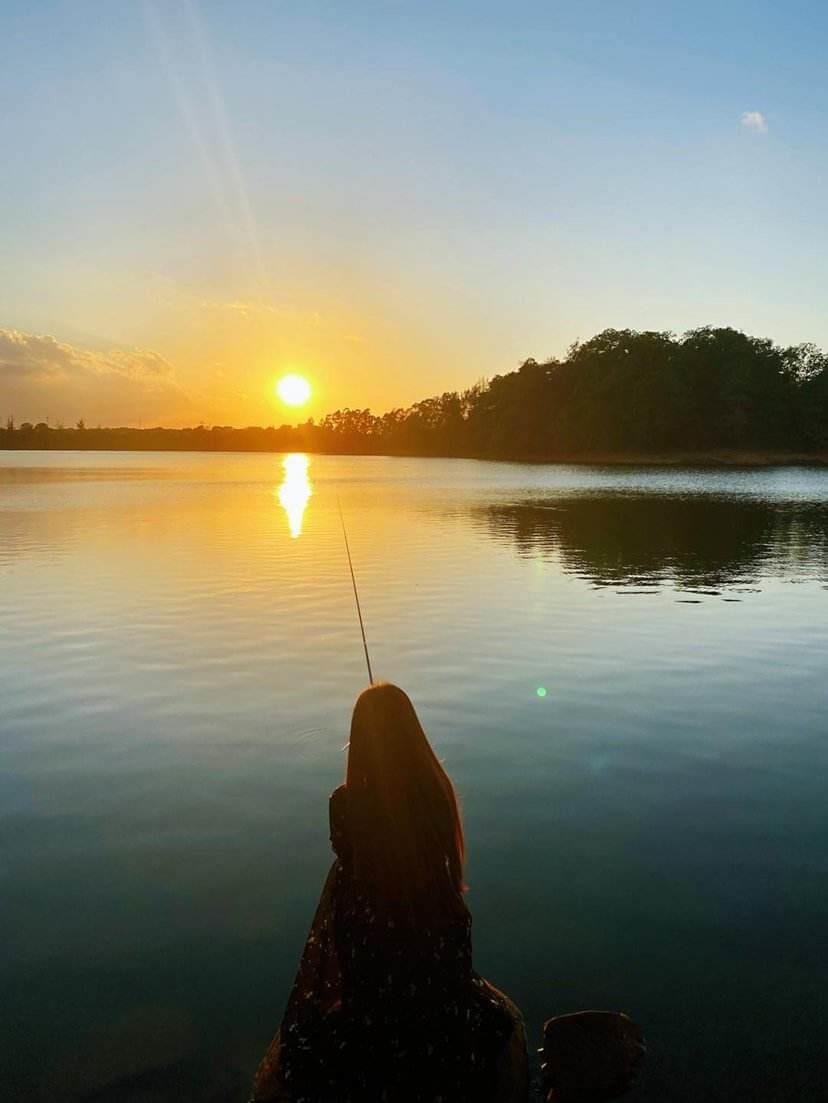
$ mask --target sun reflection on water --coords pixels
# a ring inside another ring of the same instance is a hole
[[[304,515],[309,500],[312,494],[312,486],[308,476],[309,464],[309,457],[302,453],[293,453],[285,456],[282,463],[284,475],[283,481],[278,488],[277,497],[287,516],[291,537],[296,538],[301,535]]]

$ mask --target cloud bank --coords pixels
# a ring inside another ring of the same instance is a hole
[[[152,423],[177,423],[187,418],[189,403],[187,396],[176,380],[174,369],[164,358],[151,350],[114,347],[103,352],[84,349],[59,341],[55,337],[34,335],[11,329],[0,329],[0,414],[4,418],[13,415],[19,423],[25,420],[71,423],[82,417],[88,424],[133,425]]]
[[[768,129],[767,119],[763,113],[758,111],[746,111],[741,115],[740,120],[743,127],[755,133],[767,133]]]

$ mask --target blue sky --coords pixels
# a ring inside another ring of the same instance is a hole
[[[193,1],[18,3],[6,1],[0,14],[0,135],[5,156],[0,178],[0,329],[19,332],[0,346],[0,415],[74,417],[86,410],[105,420],[279,422],[268,385],[284,369],[305,371],[317,385],[316,412],[344,404],[386,408],[510,369],[524,357],[551,355],[607,326],[681,330],[704,323],[729,324],[788,343],[810,340],[828,346],[826,150],[828,7],[814,3],[318,3]]]

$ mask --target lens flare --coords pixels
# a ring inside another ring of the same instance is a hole
[[[539,698],[545,698],[547,695],[547,690],[544,686],[540,686],[536,688],[536,693]]]

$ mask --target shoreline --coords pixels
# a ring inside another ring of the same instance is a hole
[[[764,450],[708,450],[696,452],[668,452],[650,453],[630,452],[608,453],[601,452],[561,454],[545,456],[531,455],[450,454],[417,452],[344,451],[297,448],[248,449],[208,448],[75,447],[41,448],[23,445],[15,448],[0,448],[0,453],[31,452],[45,453],[54,452],[116,453],[227,454],[283,455],[295,451],[314,456],[338,456],[411,459],[472,460],[483,462],[527,464],[540,466],[737,467],[828,466],[828,452],[788,452]]]

